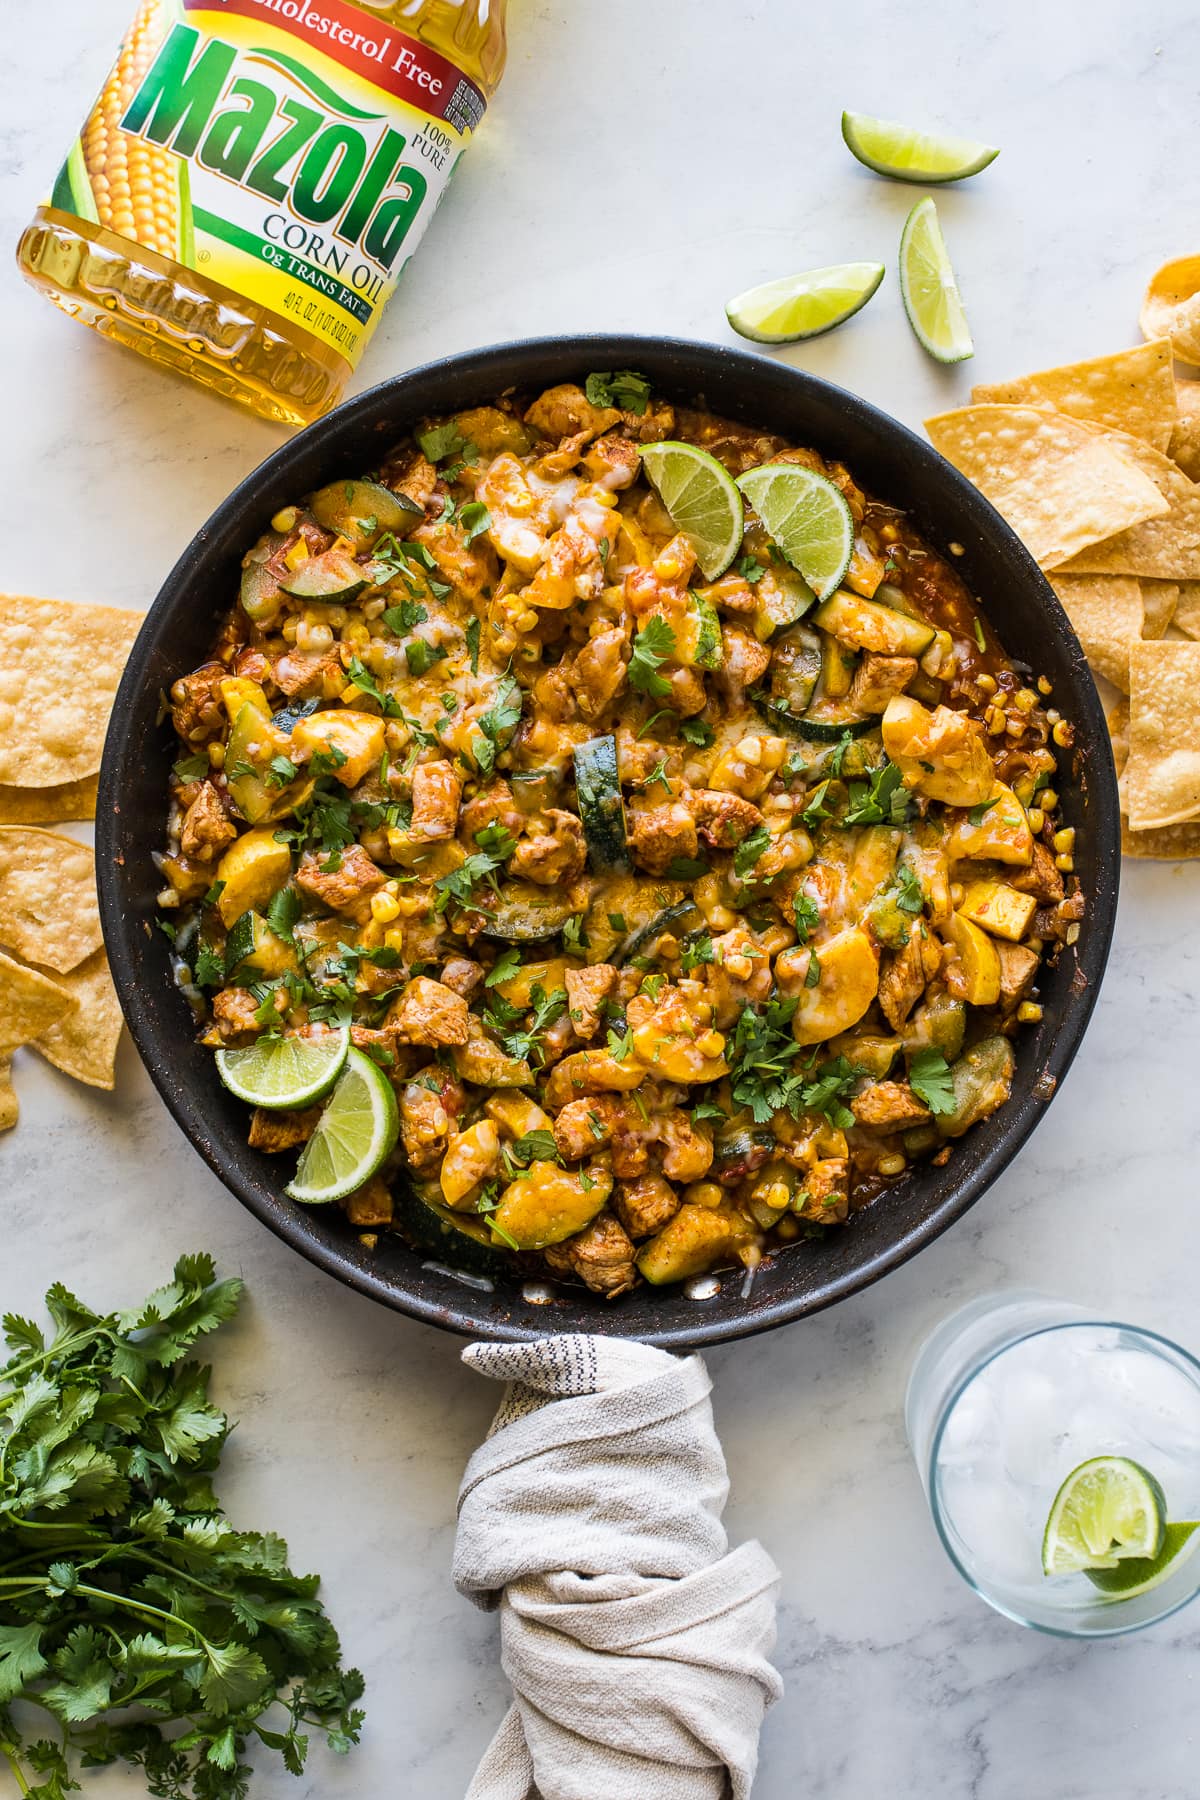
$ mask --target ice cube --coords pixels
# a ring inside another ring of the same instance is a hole
[[[962,1540],[958,1546],[968,1564],[985,1585],[997,1579],[1012,1581],[1036,1579],[1040,1566],[1040,1535],[1031,1531],[1021,1497],[999,1470],[991,1477],[977,1470],[970,1474],[951,1469],[940,1484],[943,1514],[950,1529],[951,1540]]]
[[[938,1454],[940,1464],[957,1467],[973,1463],[982,1455],[994,1452],[998,1439],[998,1418],[994,1395],[982,1381],[976,1381],[969,1387],[956,1404],[945,1425]]]
[[[999,1395],[1000,1443],[1005,1466],[1013,1479],[1024,1484],[1036,1484],[1046,1480],[1067,1420],[1060,1384],[1042,1369],[1030,1365],[1030,1358],[1021,1359],[1011,1367]]]

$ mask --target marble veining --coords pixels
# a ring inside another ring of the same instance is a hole
[[[630,328],[728,340],[721,303],[758,279],[838,259],[879,256],[890,273],[868,310],[841,333],[784,354],[915,424],[984,381],[1133,342],[1141,283],[1159,260],[1194,249],[1200,190],[1195,124],[1200,22],[1186,0],[1010,0],[1001,8],[848,0],[831,9],[780,0],[514,0],[510,74],[378,335],[358,387],[443,353],[526,333]],[[1197,1609],[1129,1640],[1076,1647],[1021,1631],[991,1613],[961,1585],[937,1546],[903,1439],[900,1400],[914,1349],[937,1318],[974,1294],[1015,1282],[1078,1298],[1200,1344],[1192,1271],[1200,1263],[1195,1072],[1200,1063],[1199,869],[1128,865],[1110,974],[1077,1066],[1020,1159],[956,1229],[885,1283],[811,1322],[712,1354],[717,1414],[732,1472],[731,1535],[759,1535],[785,1572],[779,1656],[788,1692],[767,1722],[756,1799],[1181,1800],[1195,1793]],[[365,1747],[345,1764],[318,1757],[299,1783],[274,1773],[259,1791],[301,1799],[460,1794],[506,1702],[493,1623],[455,1596],[448,1575],[458,1474],[489,1420],[495,1395],[459,1367],[457,1344],[339,1289],[259,1228],[208,1172],[171,1123],[126,1043],[115,1097],[85,1091],[27,1054],[15,1066],[24,1120],[0,1146],[0,1304],[24,1309],[57,1276],[113,1304],[146,1291],[182,1249],[207,1246],[251,1285],[246,1313],[217,1348],[217,1394],[241,1424],[228,1451],[225,1490],[233,1515],[285,1531],[298,1566],[320,1568],[350,1655],[368,1672],[370,1715]],[[4,586],[143,608],[197,525],[283,436],[66,324],[14,276],[3,276]],[[870,178],[843,151],[837,124],[842,105],[955,125],[1004,146],[986,175],[939,200],[979,348],[972,366],[937,371],[906,332],[894,272],[896,241],[914,192]],[[133,0],[46,0],[22,8],[0,76],[0,242],[11,246],[106,72]],[[136,1800],[138,1780],[106,1772],[87,1792]]]

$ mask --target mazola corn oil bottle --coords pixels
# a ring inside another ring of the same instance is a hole
[[[506,0],[143,0],[109,80],[17,250],[23,275],[68,315],[274,420],[297,425],[313,421],[335,404],[504,71]]]

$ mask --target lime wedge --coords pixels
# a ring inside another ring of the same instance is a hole
[[[765,344],[787,343],[822,335],[858,312],[875,293],[886,272],[882,263],[857,262],[824,267],[765,283],[733,298],[725,308],[730,325],[743,337]]]
[[[972,356],[974,348],[961,299],[940,226],[934,201],[929,196],[916,203],[905,223],[900,244],[900,282],[903,301],[913,331],[925,350],[942,364],[956,363]]]
[[[955,136],[919,132],[899,122],[884,120],[845,110],[842,115],[842,135],[853,156],[874,172],[895,179],[924,184],[953,182],[974,175],[990,164],[999,153],[998,148]]]
[[[1065,1478],[1052,1505],[1043,1537],[1042,1564],[1045,1575],[1076,1571],[1113,1569],[1125,1558],[1157,1559],[1164,1548],[1166,1502],[1160,1485],[1143,1467],[1130,1459],[1103,1455],[1080,1464]]]
[[[345,1064],[350,1045],[350,1029],[343,1028],[317,1038],[279,1037],[264,1039],[246,1048],[221,1048],[216,1053],[217,1070],[223,1084],[241,1100],[266,1109],[296,1109],[306,1107],[330,1092]]]
[[[757,513],[766,531],[790,564],[804,577],[820,602],[828,598],[843,581],[854,551],[855,529],[848,503],[831,481],[800,464],[768,463],[746,471],[736,483]]]
[[[641,454],[645,472],[678,530],[689,538],[704,576],[711,581],[719,578],[740,550],[744,530],[742,500],[728,471],[709,453],[688,443],[665,441],[645,445]]]
[[[392,1087],[379,1067],[359,1050],[351,1048],[346,1063],[314,1133],[304,1148],[295,1178],[285,1190],[291,1198],[306,1205],[337,1201],[364,1184],[394,1150],[399,1131],[398,1105]]]
[[[1166,1524],[1163,1547],[1156,1558],[1129,1557],[1122,1559],[1114,1569],[1087,1569],[1088,1578],[1108,1597],[1126,1599],[1147,1592],[1164,1582],[1178,1565],[1192,1555],[1199,1541],[1194,1536],[1200,1529],[1200,1521],[1180,1522]]]

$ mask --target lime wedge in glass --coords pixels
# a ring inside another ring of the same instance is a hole
[[[913,331],[926,351],[942,364],[956,363],[972,356],[974,348],[961,299],[940,226],[934,201],[927,196],[915,205],[905,223],[900,244],[900,282],[903,301]]]
[[[216,1053],[216,1064],[222,1083],[242,1101],[268,1109],[296,1109],[306,1107],[330,1092],[344,1067],[350,1047],[349,1027],[316,1038],[268,1037],[247,1048],[221,1048]]]
[[[1061,1486],[1051,1507],[1043,1538],[1042,1564],[1045,1575],[1076,1571],[1113,1570],[1124,1558],[1157,1559],[1164,1548],[1166,1503],[1161,1487],[1150,1473],[1131,1459],[1108,1455],[1086,1461],[1071,1472]]]
[[[301,1156],[295,1179],[285,1189],[292,1199],[305,1204],[318,1204],[339,1200],[365,1183],[394,1150],[399,1131],[399,1114],[395,1094],[384,1073],[363,1052],[353,1048],[348,1051],[346,1065]]]
[[[828,598],[843,581],[854,551],[855,529],[848,503],[831,481],[798,463],[767,463],[743,473],[737,484],[760,518],[766,531],[790,564],[803,576],[820,602]]]
[[[741,336],[765,344],[787,343],[822,335],[858,312],[875,293],[886,272],[883,263],[855,262],[811,270],[762,284],[735,297],[725,306],[729,323]]]
[[[904,124],[849,111],[842,112],[842,134],[847,147],[860,162],[878,174],[915,183],[926,184],[953,182],[974,175],[990,164],[999,153],[998,148],[956,136],[920,132]]]
[[[702,571],[708,581],[717,580],[740,550],[744,528],[742,500],[728,471],[711,454],[689,443],[665,441],[645,445],[641,455],[645,472],[678,530],[684,533],[691,543]]]
[[[1155,1558],[1128,1557],[1121,1560],[1112,1569],[1087,1569],[1088,1578],[1108,1597],[1115,1599],[1133,1598],[1158,1586],[1172,1574],[1180,1563],[1190,1558],[1200,1542],[1194,1535],[1200,1530],[1200,1521],[1182,1522],[1166,1524],[1163,1548]]]

